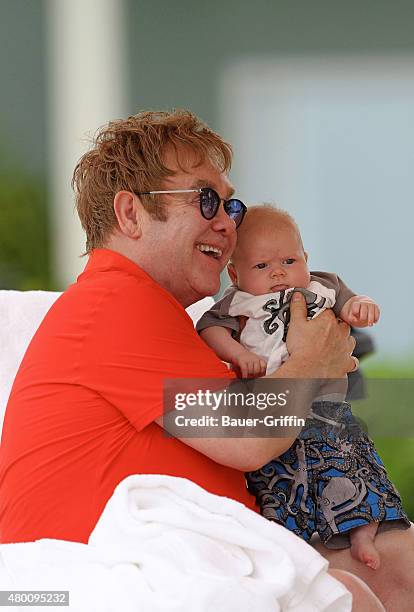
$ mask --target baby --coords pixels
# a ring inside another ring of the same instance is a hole
[[[348,403],[316,400],[299,438],[288,451],[259,470],[246,474],[249,490],[256,496],[262,515],[285,526],[308,541],[316,530],[325,544],[333,549],[351,546],[351,555],[373,569],[378,569],[380,561],[374,542],[377,529],[408,528],[410,523],[403,510],[399,494],[388,478],[381,461],[373,445],[355,421]],[[289,304],[294,288],[300,288],[307,302],[308,318],[312,318],[327,308],[332,308],[337,317],[355,327],[371,326],[379,320],[379,307],[370,297],[355,294],[334,274],[309,271],[299,230],[293,218],[286,212],[268,205],[249,207],[238,233],[237,247],[227,268],[233,285],[219,302],[199,320],[197,328],[204,341],[212,347],[220,358],[238,368],[243,378],[256,377],[275,371],[288,356],[285,342],[289,323]],[[240,317],[248,320],[240,333]],[[240,335],[240,342],[234,338]]]

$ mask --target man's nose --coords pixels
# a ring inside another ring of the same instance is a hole
[[[226,235],[234,233],[236,229],[235,221],[224,211],[223,202],[221,202],[218,210],[215,216],[212,220],[212,226],[214,230],[222,233]]]

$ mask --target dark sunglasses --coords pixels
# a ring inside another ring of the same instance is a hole
[[[223,207],[228,216],[235,222],[236,228],[240,226],[246,212],[247,208],[243,202],[235,198],[231,198],[227,200],[222,199],[214,189],[209,187],[204,187],[204,188],[176,190],[166,190],[143,192],[136,192],[136,195],[150,195],[188,193],[199,193],[200,212],[205,219],[210,220],[217,214],[221,202],[223,202]]]

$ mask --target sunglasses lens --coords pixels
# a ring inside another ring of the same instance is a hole
[[[240,200],[236,199],[230,199],[225,202],[225,211],[233,221],[234,220],[236,227],[238,227],[242,221],[246,210],[246,206]]]
[[[217,212],[218,208],[220,204],[220,199],[216,191],[211,188],[204,188],[201,190],[200,197],[201,210],[203,217],[209,220],[213,218]]]
[[[221,201],[220,197],[214,189],[210,188],[202,188],[200,194],[200,198],[201,212],[204,218],[210,220],[215,216],[219,208]],[[228,200],[223,202],[224,209],[227,214],[235,222],[236,228],[240,225],[247,209],[243,202],[234,198]]]

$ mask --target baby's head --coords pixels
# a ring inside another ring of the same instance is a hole
[[[310,275],[307,265],[307,254],[304,250],[298,227],[294,220],[287,212],[269,205],[257,205],[249,208],[242,223],[237,232],[237,244],[228,267],[228,272],[233,283],[241,290],[254,295],[260,295],[288,289],[292,287],[307,287],[310,281]]]

